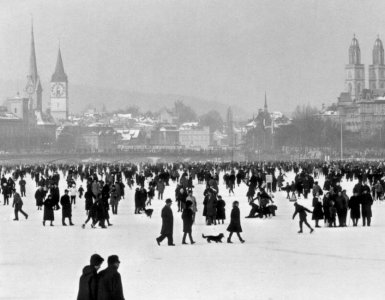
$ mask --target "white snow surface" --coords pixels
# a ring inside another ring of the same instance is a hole
[[[83,267],[89,264],[90,255],[97,253],[105,258],[102,269],[106,267],[108,255],[118,254],[121,262],[119,270],[122,277],[125,299],[344,299],[385,299],[384,279],[385,261],[384,241],[385,233],[385,203],[374,202],[372,227],[362,227],[361,219],[358,227],[336,228],[318,228],[312,235],[304,225],[304,234],[297,234],[299,217],[292,221],[293,203],[286,200],[286,192],[276,192],[274,200],[278,208],[276,217],[265,219],[244,219],[250,209],[246,196],[247,187],[243,184],[235,189],[236,196],[229,197],[220,174],[220,193],[226,201],[226,220],[224,225],[206,226],[202,211],[204,185],[195,184],[194,193],[197,199],[199,209],[193,229],[194,245],[182,245],[182,220],[174,202],[172,206],[174,217],[174,235],[175,247],[167,247],[167,238],[159,247],[154,239],[159,236],[161,225],[160,211],[165,201],[153,200],[154,213],[151,219],[143,215],[134,215],[134,187],[131,191],[126,185],[126,197],[120,202],[118,216],[110,214],[113,225],[107,229],[92,229],[89,222],[84,230],[80,227],[86,218],[83,199],[78,199],[73,211],[74,226],[61,226],[61,210],[55,212],[55,227],[42,226],[42,211],[37,211],[34,198],[35,186],[27,175],[27,197],[23,197],[24,204],[23,209],[30,215],[27,221],[20,213],[18,222],[13,221],[12,198],[9,206],[0,205],[0,299],[76,299],[79,280]],[[235,234],[232,239],[233,244],[226,244],[228,222],[233,200],[240,200],[242,236],[247,242],[242,245]],[[208,243],[200,236],[222,233],[226,236],[222,244]],[[174,198],[175,182],[166,188],[164,198]],[[342,187],[347,189],[349,197],[355,182],[342,181]],[[301,198],[300,203],[311,209],[311,196],[306,200]],[[61,194],[65,188],[65,181],[61,180]],[[294,174],[288,174],[287,181],[292,181]],[[314,227],[309,213],[308,222]],[[320,177],[321,186],[324,180]]]

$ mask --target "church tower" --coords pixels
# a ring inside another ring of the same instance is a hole
[[[55,71],[52,76],[50,86],[51,90],[50,95],[50,112],[55,121],[66,120],[68,119],[68,111],[69,107],[68,94],[68,80],[67,76],[64,71],[63,63],[61,54],[60,45],[59,47],[57,59]]]
[[[377,36],[373,49],[373,64],[369,66],[369,88],[372,90],[385,88],[385,75],[384,54],[384,50],[383,45],[381,40]]]
[[[231,148],[232,147],[235,145],[234,132],[233,115],[231,107],[228,107],[227,114],[227,119],[226,123],[227,127],[227,134],[228,144]]]
[[[346,90],[350,95],[352,99],[358,99],[362,91],[365,87],[365,73],[364,66],[361,62],[361,56],[360,49],[358,41],[354,36],[351,44],[349,48],[349,64],[347,64],[345,68],[346,72],[346,78],[345,82]]]
[[[42,88],[39,76],[37,70],[35,47],[34,36],[33,25],[32,23],[31,30],[31,43],[30,64],[29,73],[27,76],[27,83],[25,89],[25,91],[29,100],[29,108],[31,111],[34,110],[41,112],[42,110]]]

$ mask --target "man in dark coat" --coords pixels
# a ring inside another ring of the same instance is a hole
[[[240,234],[241,231],[242,233],[242,229],[240,221],[240,216],[239,203],[238,201],[234,201],[233,204],[233,208],[231,212],[230,219],[230,223],[227,229],[230,233],[228,239],[227,238],[227,243],[232,243],[231,240],[232,235],[235,231],[236,232],[238,237],[242,244],[243,242],[244,244],[245,240],[243,240]]]
[[[195,243],[192,238],[192,227],[194,219],[193,220],[193,215],[194,213],[191,206],[192,206],[193,203],[191,201],[187,201],[186,204],[185,208],[182,213],[183,227],[183,231],[184,233],[182,241],[182,244],[187,244],[186,242],[186,238],[187,234],[189,235],[190,243],[193,244]]]
[[[366,222],[368,227],[369,226],[371,225],[371,221],[372,213],[371,207],[373,203],[373,201],[372,197],[369,192],[365,189],[364,189],[362,194],[361,196],[362,216],[363,222],[363,226],[366,226]]]
[[[161,213],[162,221],[161,235],[157,238],[156,239],[158,245],[167,237],[169,246],[176,246],[173,242],[173,214],[171,208],[171,206],[172,202],[170,198],[166,199],[166,204],[163,208]]]
[[[98,275],[98,279],[97,300],[124,300],[123,289],[122,284],[121,277],[118,270],[120,263],[119,259],[117,255],[112,255],[108,257],[107,263],[108,261],[108,266],[105,270],[101,271]]]
[[[21,212],[27,220],[28,218],[28,214],[27,214],[22,210],[23,202],[19,193],[15,191],[13,205],[14,209],[15,217],[14,221],[18,221],[18,212]]]
[[[97,290],[98,292],[97,283],[97,272],[104,260],[101,256],[97,254],[93,254],[90,259],[90,265],[84,267],[80,278],[79,285],[79,290],[77,300],[97,300]]]
[[[62,224],[63,226],[67,226],[67,224],[65,222],[65,218],[68,218],[71,226],[75,225],[72,222],[72,210],[70,198],[68,194],[68,190],[66,188],[65,193],[61,198],[60,203],[62,206]]]
[[[55,205],[55,209],[58,210],[60,209],[59,203],[60,197],[60,192],[58,187],[56,183],[55,182],[51,188],[50,195],[51,193],[53,204]]]
[[[350,216],[353,222],[353,226],[356,227],[361,214],[360,211],[360,206],[361,198],[358,193],[358,191],[355,191],[353,195],[350,199],[348,203],[348,205],[350,209]]]
[[[310,213],[312,213],[313,212],[303,206],[298,204],[296,201],[294,204],[295,208],[295,211],[292,218],[294,219],[297,214],[299,214],[300,222],[299,220],[300,231],[297,233],[301,233],[303,232],[302,229],[303,223],[309,227],[311,233],[315,230],[308,224],[306,216],[307,217],[306,211]]]

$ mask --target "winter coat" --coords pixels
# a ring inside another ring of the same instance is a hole
[[[120,275],[115,266],[109,266],[98,274],[98,285],[97,300],[124,300],[122,283]]]
[[[117,190],[113,191],[112,191],[110,195],[110,204],[113,205],[117,205],[119,203],[118,194],[116,191]]]
[[[361,214],[360,211],[360,203],[361,201],[360,196],[355,196],[353,195],[350,199],[348,203],[348,205],[350,209],[350,214],[352,219],[359,219]]]
[[[165,205],[162,210],[161,215],[162,219],[162,223],[161,234],[164,235],[172,235],[173,233],[173,214],[171,208],[167,205]]]
[[[53,209],[55,205],[52,200],[53,199],[46,199],[43,204],[44,206],[43,220],[46,221],[53,221],[54,219],[54,211]]]
[[[228,227],[227,226],[227,231],[232,232],[242,232],[242,229],[240,221],[240,212],[239,208],[235,206],[232,210],[231,212],[230,219],[230,223]]]
[[[89,265],[84,267],[79,282],[79,289],[78,293],[77,300],[97,300],[97,272],[94,266]]]
[[[373,200],[371,195],[367,193],[365,193],[361,195],[362,214],[362,217],[372,217],[372,212],[371,207],[373,203]]]
[[[165,185],[163,181],[159,181],[157,184],[157,190],[161,193],[163,193],[165,189]]]
[[[69,195],[66,195],[66,194],[61,197],[60,203],[62,206],[62,214],[63,218],[71,218],[72,216],[72,209]]]
[[[193,221],[193,213],[192,209],[188,208],[187,208],[182,211],[183,228],[183,232],[186,233],[191,233],[192,229]]]
[[[21,209],[22,205],[23,207],[23,202],[21,198],[20,194],[16,193],[14,195],[13,206],[17,209]]]
[[[93,194],[89,189],[85,194],[85,210],[90,210],[93,204]]]
[[[216,216],[216,202],[217,204],[216,196],[213,194],[212,193],[210,197],[210,195],[206,196],[207,198],[207,212],[206,212],[208,217],[212,217]]]
[[[319,200],[320,199],[316,198],[317,197],[313,198],[313,207],[312,220],[318,220],[323,219],[324,216],[322,204]]]
[[[43,204],[44,196],[45,198],[45,193],[43,189],[38,189],[35,193],[36,206],[42,206]]]
[[[306,220],[306,216],[307,216],[306,212],[313,213],[310,210],[301,205],[297,204],[295,210],[295,211],[293,215],[293,220],[298,213],[299,215],[300,221],[304,221]]]
[[[225,208],[226,204],[224,200],[222,199],[221,199],[217,201],[217,207],[216,205],[217,210],[216,219],[222,220],[226,219]]]

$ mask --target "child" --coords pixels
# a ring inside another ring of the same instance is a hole
[[[226,203],[225,202],[220,195],[219,197],[218,195],[218,199],[216,207],[217,209],[216,214],[216,218],[218,221],[218,225],[221,219],[222,220],[222,224],[224,224],[224,220],[226,219],[225,210]]]
[[[330,201],[330,205],[329,209],[330,215],[329,223],[329,227],[336,227],[336,220],[337,208],[336,210],[334,201]]]

